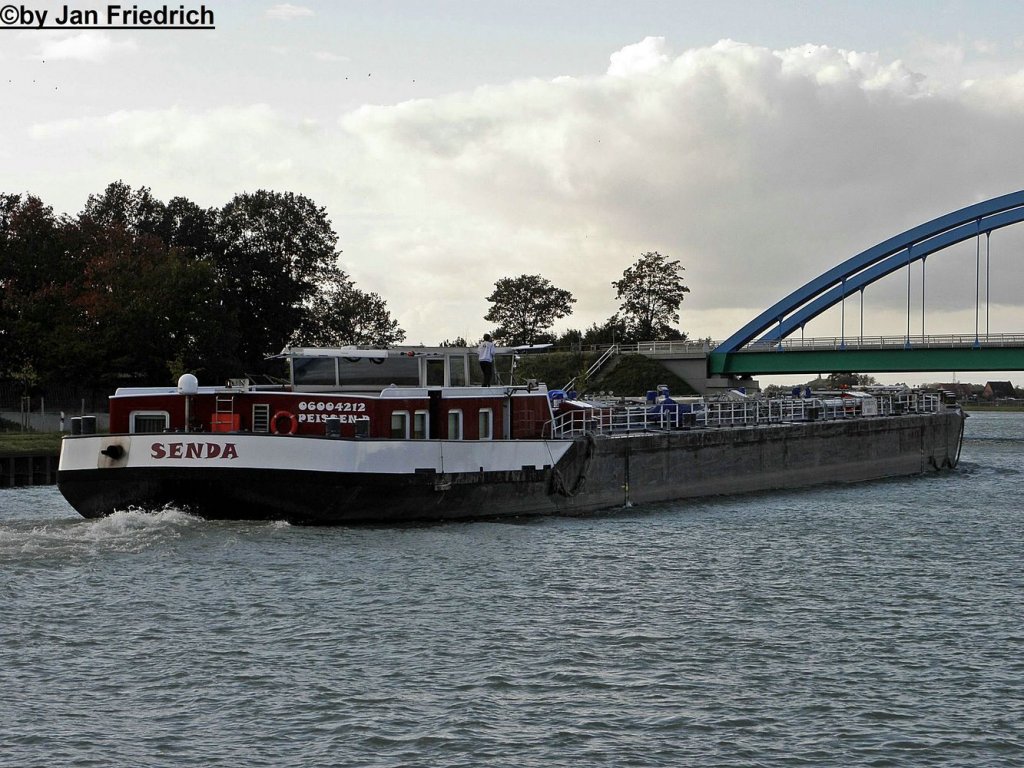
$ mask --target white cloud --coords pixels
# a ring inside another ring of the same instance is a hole
[[[568,325],[580,328],[605,319],[616,310],[611,282],[644,251],[655,250],[682,261],[691,292],[683,306],[682,328],[697,336],[723,337],[795,287],[851,255],[914,225],[970,203],[1020,188],[1024,174],[1024,89],[1017,71],[994,74],[969,85],[869,53],[810,45],[778,51],[728,40],[671,57],[659,38],[648,38],[613,55],[607,74],[530,80],[389,106],[366,106],[344,115],[335,126],[311,124],[264,104],[193,112],[182,109],[119,112],[102,118],[45,123],[33,129],[33,154],[58,168],[78,166],[88,156],[91,176],[68,181],[83,186],[82,199],[114,179],[151,186],[157,196],[185,195],[204,205],[221,205],[237,192],[263,187],[302,192],[328,208],[339,233],[344,265],[364,289],[380,292],[414,341],[430,343],[457,336],[476,338],[485,330],[486,297],[500,276],[540,273],[579,299]],[[956,275],[964,252],[929,258],[929,306],[948,308],[950,322],[972,315],[974,286]],[[1024,239],[1007,231],[994,236],[1002,327],[1012,327],[1024,276],[1012,255]],[[899,285],[867,289],[871,318],[905,317],[906,276]],[[838,331],[836,314],[821,319],[820,329]],[[886,333],[869,319],[867,333]]]
[[[116,39],[112,36],[104,32],[87,31],[69,36],[55,35],[43,37],[40,46],[40,54],[43,59],[62,60],[76,60],[92,62],[102,62],[119,55],[136,53],[138,46],[134,39],[120,36]]]
[[[1006,76],[982,78],[966,81],[962,85],[963,99],[977,109],[988,111],[995,114],[1024,110],[1024,69]]]
[[[313,53],[313,58],[319,61],[328,62],[349,62],[351,58],[327,51],[317,51]]]
[[[483,293],[494,276],[538,271],[569,290],[584,291],[573,325],[604,319],[615,309],[608,283],[644,250],[657,250],[683,260],[691,288],[682,325],[702,335],[727,333],[721,318],[732,316],[738,324],[821,271],[903,229],[982,198],[1018,189],[1024,170],[1024,148],[1015,138],[1024,127],[1024,118],[1012,104],[990,96],[970,97],[948,82],[934,82],[898,61],[885,62],[877,56],[813,45],[778,51],[727,41],[667,59],[662,41],[650,38],[619,53],[605,77],[523,82],[391,107],[366,107],[348,116],[342,125],[365,146],[367,164],[386,182],[371,191],[377,206],[410,212],[422,222],[459,221],[458,233],[439,247],[438,260],[473,269]],[[389,258],[409,271],[417,267],[403,255],[415,252],[420,229],[410,227],[389,233]],[[1013,75],[988,83],[993,92],[1020,90]],[[698,327],[703,310],[716,312],[714,327]],[[579,318],[586,305],[593,314]]]
[[[122,111],[96,118],[69,119],[37,125],[29,131],[36,146],[53,164],[76,167],[75,158],[86,152],[90,157],[91,184],[81,197],[101,189],[110,181],[120,178],[130,184],[151,186],[156,194],[167,199],[180,194],[204,205],[222,205],[238,192],[262,188],[286,189],[307,194],[315,199],[326,197],[326,180],[330,179],[331,151],[319,124],[280,114],[262,103],[245,107],[226,107],[195,113],[179,109]]]
[[[882,64],[878,53],[865,53],[841,50],[822,45],[805,45],[797,48],[774,52],[782,63],[783,72],[789,76],[812,79],[820,85],[837,87],[845,85],[867,91],[875,90],[897,92],[907,96],[923,95],[926,83],[923,75],[912,71],[900,60]]]
[[[975,52],[982,55],[991,56],[998,55],[999,51],[999,44],[993,41],[984,39],[980,39],[973,41],[972,46]]]
[[[314,15],[314,11],[307,7],[294,5],[289,3],[285,3],[272,6],[265,13],[266,17],[279,20],[290,20],[305,17],[309,17]]]
[[[656,71],[669,63],[669,57],[665,50],[665,39],[661,37],[648,37],[639,43],[627,46],[611,55],[607,74],[613,76],[627,76]]]

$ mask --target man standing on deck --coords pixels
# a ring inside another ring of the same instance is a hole
[[[489,387],[491,384],[493,376],[493,363],[495,346],[491,338],[490,334],[485,333],[482,341],[478,349],[478,355],[483,379],[482,386]]]

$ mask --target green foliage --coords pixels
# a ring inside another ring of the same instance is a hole
[[[569,315],[576,300],[569,292],[554,286],[546,279],[538,275],[523,275],[513,278],[501,278],[495,284],[495,289],[487,299],[493,305],[483,319],[499,324],[493,334],[497,343],[506,346],[513,346],[539,343],[551,339],[544,332],[558,319]]]
[[[137,235],[156,235],[166,211],[166,206],[153,197],[149,188],[144,187],[134,190],[122,181],[110,183],[101,195],[89,195],[82,214],[103,229],[122,229]]]
[[[594,323],[584,331],[570,329],[563,333],[555,342],[557,346],[584,349],[596,346],[607,346],[629,340],[629,334],[626,324],[619,315],[615,314],[601,325]]]
[[[833,389],[843,387],[868,386],[877,384],[876,380],[873,376],[853,373],[833,373],[826,378],[825,382],[825,386]]]
[[[644,396],[648,391],[654,390],[661,384],[668,386],[671,395],[688,396],[698,394],[690,385],[669,371],[657,361],[641,355],[625,355],[620,357],[614,367],[592,384],[592,388],[598,391],[606,391],[622,397]]]
[[[299,328],[292,336],[292,342],[313,346],[370,345],[386,347],[404,341],[405,333],[388,312],[385,301],[377,294],[364,292],[358,289],[345,273],[336,268],[329,277],[321,284],[320,289],[309,304]]]
[[[240,318],[237,349],[244,371],[260,371],[265,358],[285,347],[307,319],[307,309],[313,306],[322,285],[336,280],[337,238],[325,211],[304,196],[261,190],[237,195],[222,209],[216,228],[218,245],[214,263],[224,302],[229,312]]]
[[[541,354],[521,355],[517,363],[516,374],[517,383],[531,378],[544,383],[551,389],[560,388],[590,366],[598,358],[599,353],[590,352],[581,354],[576,352],[546,352]]]
[[[80,243],[79,252],[83,260],[83,274],[71,303],[78,313],[74,352],[62,360],[66,379],[102,384],[104,377],[119,377],[152,382],[169,381],[167,361],[178,357],[197,364],[206,332],[219,326],[216,305],[209,299],[217,294],[216,278],[211,264],[193,258],[153,233],[158,214],[148,204],[142,226],[124,225],[125,218],[112,213],[109,205],[100,208],[109,221],[83,213],[75,224]]]
[[[181,371],[193,371],[213,381],[242,373],[263,374],[273,365],[265,360],[286,344],[391,344],[405,337],[380,296],[358,290],[338,264],[337,238],[324,209],[301,195],[263,191],[238,195],[221,210],[205,209],[180,196],[162,204],[145,187],[135,190],[119,180],[88,200],[78,217],[59,217],[34,196],[0,194],[0,377],[32,369],[40,380],[106,387],[120,383],[167,384]]]
[[[58,455],[60,451],[62,432],[20,432],[20,426],[8,421],[0,420],[0,456],[20,456],[34,454],[45,454]]]
[[[613,282],[620,305],[621,316],[626,326],[626,340],[634,342],[667,339],[686,339],[685,335],[670,326],[679,322],[679,308],[689,288],[684,285],[681,274],[683,268],[678,260],[669,261],[658,252],[646,252],[630,267],[625,270],[621,279]]]
[[[641,355],[626,355],[611,359],[603,368],[588,379],[585,375],[586,370],[597,360],[601,353],[596,351],[587,353],[567,352],[555,352],[522,356],[517,367],[517,381],[533,378],[545,383],[550,388],[561,388],[572,379],[576,379],[574,389],[581,394],[600,392],[606,392],[623,397],[644,396],[647,391],[656,389],[661,384],[668,386],[672,394],[683,396],[697,394],[686,382],[673,374],[656,361]]]

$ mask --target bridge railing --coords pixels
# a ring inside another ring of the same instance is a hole
[[[619,351],[623,354],[663,355],[708,353],[716,343],[706,338],[705,340],[682,340],[637,342],[629,344],[619,344]]]
[[[667,431],[691,428],[725,428],[826,420],[835,420],[934,412],[943,407],[940,394],[905,391],[862,397],[825,396],[808,398],[747,399],[708,400],[682,405],[664,403],[656,405],[597,405],[563,410],[547,426],[546,432],[557,438],[567,438],[587,434],[612,434]]]
[[[801,338],[788,338],[781,341],[761,342],[753,342],[739,351],[761,352],[768,351],[834,351],[856,349],[935,349],[952,348],[961,349],[979,346],[988,347],[1024,347],[1024,334],[937,334],[921,336],[844,336]]]
[[[832,351],[855,349],[919,349],[993,347],[1024,348],[1024,333],[983,334],[962,333],[925,335],[830,336],[801,338],[789,337],[780,341],[751,342],[737,352],[783,351],[787,350]],[[602,364],[609,354],[639,354],[651,356],[661,356],[707,354],[715,350],[721,342],[709,339],[697,340],[651,341],[611,345],[596,345],[587,349],[605,353]]]

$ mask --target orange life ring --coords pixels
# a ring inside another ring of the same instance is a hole
[[[282,410],[275,413],[272,419],[272,430],[274,434],[281,435],[281,434],[290,435],[294,434],[297,428],[297,419],[293,414],[284,410]],[[286,431],[279,429],[279,419],[287,419],[289,423],[288,429]]]

